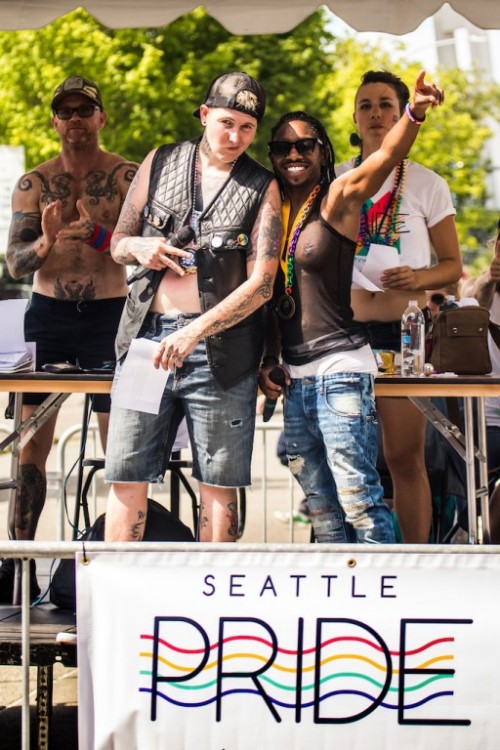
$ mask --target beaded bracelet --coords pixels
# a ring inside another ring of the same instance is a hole
[[[94,223],[94,230],[92,235],[87,243],[89,245],[99,253],[104,252],[110,247],[112,233],[101,225]]]
[[[425,120],[425,114],[423,118],[417,118],[413,112],[412,112],[409,101],[406,105],[405,110],[406,113],[411,122],[416,123],[414,124],[421,125]]]

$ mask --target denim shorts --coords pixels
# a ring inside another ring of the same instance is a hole
[[[225,391],[214,377],[208,364],[205,342],[203,338],[181,366],[168,379],[157,415],[123,408],[112,405],[106,455],[105,481],[162,483],[179,423],[185,414],[192,452],[194,478],[208,485],[224,487],[245,487],[251,484],[251,462],[254,437],[257,388],[257,372],[250,374]],[[149,312],[138,336],[158,342],[190,322],[197,314],[170,316]],[[114,388],[121,372],[121,362],[115,372]]]

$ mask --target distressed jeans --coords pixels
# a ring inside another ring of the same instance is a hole
[[[291,386],[286,390],[284,406],[285,441],[290,470],[300,484],[306,496],[316,541],[323,543],[349,542],[380,543],[394,543],[395,539],[391,513],[383,498],[383,490],[376,467],[378,446],[373,377],[367,374],[350,373],[292,379]]]

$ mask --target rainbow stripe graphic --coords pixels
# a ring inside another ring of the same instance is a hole
[[[296,647],[285,648],[280,645],[272,629],[260,620],[229,618],[212,643],[199,624],[186,618],[160,618],[154,632],[140,635],[139,670],[139,691],[177,707],[193,709],[208,706],[224,697],[240,694],[265,696],[270,710],[300,712],[325,705],[329,716],[362,715],[373,710],[374,704],[390,711],[400,710],[403,695],[405,714],[453,694],[452,684],[454,656],[453,652],[454,636],[442,636],[442,627],[429,638],[429,626],[412,634],[410,649],[405,638],[403,651],[390,650],[371,628],[364,626],[362,632],[350,621],[323,626],[310,635],[310,644],[304,644],[303,621],[299,621],[297,634],[287,629],[287,645],[295,638]]]

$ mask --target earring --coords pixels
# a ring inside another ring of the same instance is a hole
[[[358,147],[361,143],[361,139],[357,133],[352,133],[350,136],[350,145],[354,147]]]

